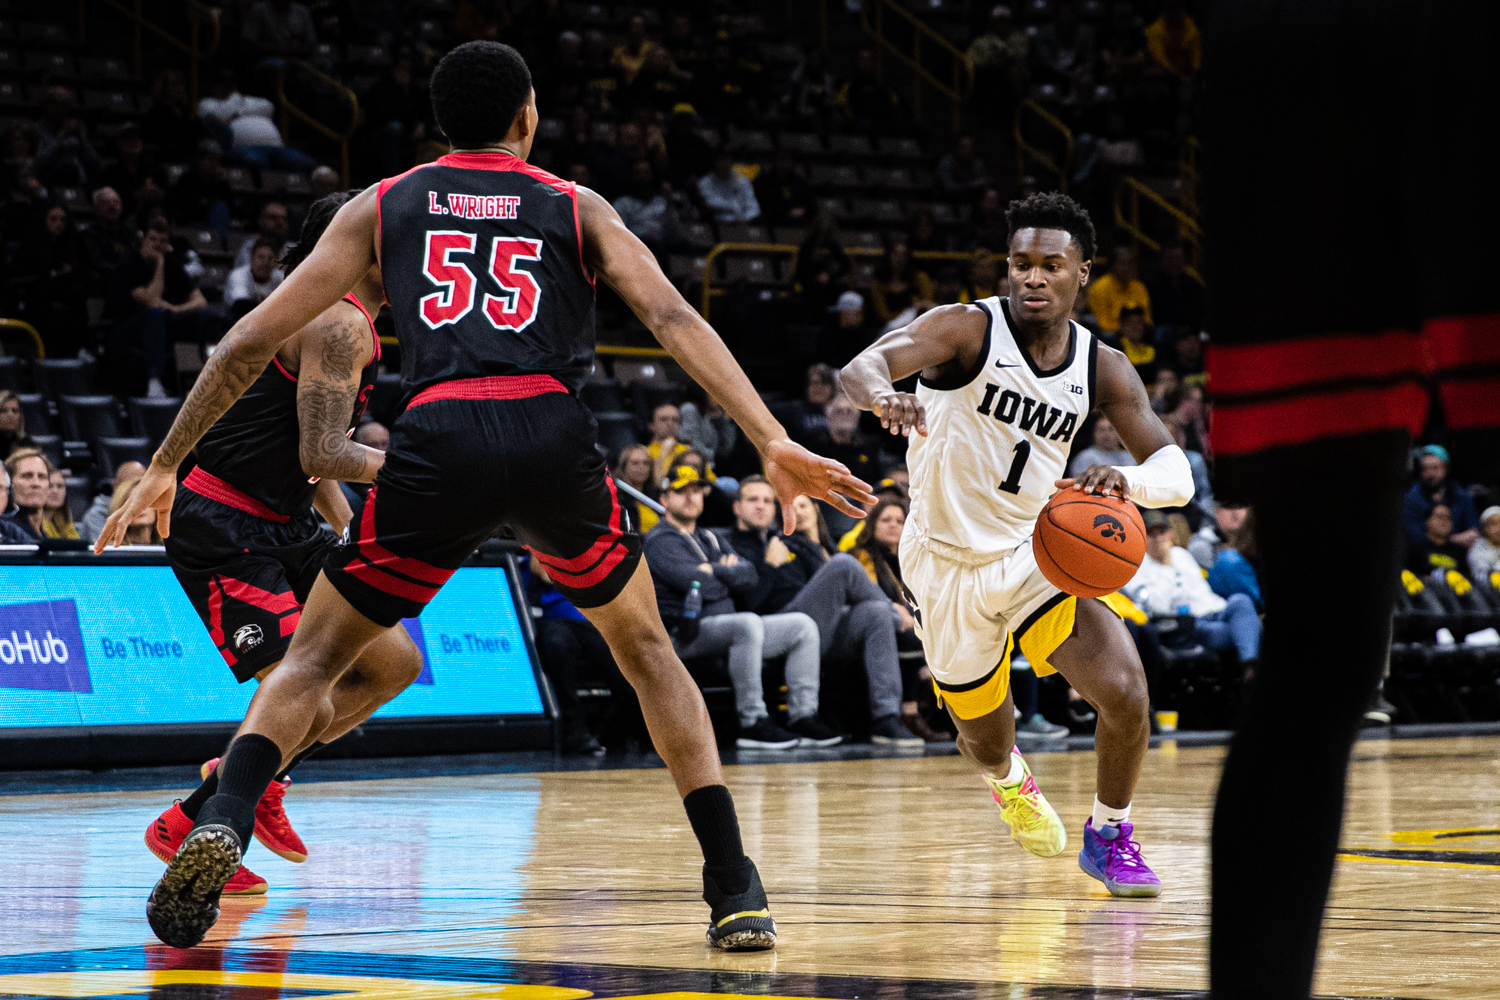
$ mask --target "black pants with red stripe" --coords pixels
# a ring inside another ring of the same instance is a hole
[[[243,683],[284,657],[300,617],[300,611],[328,553],[338,542],[331,532],[323,529],[310,513],[283,521],[268,520],[183,487],[178,489],[172,509],[171,534],[164,540],[167,556],[177,578],[236,678]]]
[[[391,625],[417,615],[480,543],[506,526],[534,553],[560,591],[579,608],[597,607],[614,599],[627,583],[640,558],[640,536],[626,530],[616,493],[597,448],[597,424],[585,406],[546,375],[449,381],[419,394],[393,425],[386,460],[347,542],[329,553],[324,568],[328,578],[357,611],[378,624]]]
[[[1494,429],[1500,410],[1500,290],[1493,279],[1490,242],[1500,223],[1500,199],[1486,142],[1499,91],[1500,6],[1475,0],[1441,0],[1415,5],[1399,0],[1240,0],[1209,5],[1204,25],[1205,217],[1212,220],[1206,272],[1213,297],[1210,385],[1215,398],[1216,497],[1254,502],[1266,613],[1261,663],[1224,770],[1213,824],[1211,982],[1214,1000],[1298,1000],[1311,994],[1324,906],[1334,870],[1350,751],[1384,665],[1400,564],[1400,504],[1410,435],[1423,432],[1430,399],[1438,403],[1460,481],[1491,481],[1500,471]]]

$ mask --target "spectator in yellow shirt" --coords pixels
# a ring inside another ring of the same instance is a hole
[[[1146,28],[1145,32],[1148,50],[1154,61],[1169,72],[1179,76],[1186,76],[1198,71],[1202,62],[1202,44],[1198,27],[1185,11],[1182,0],[1168,0],[1160,17]]]
[[[666,477],[675,460],[692,446],[679,440],[681,429],[681,411],[675,404],[661,404],[654,409],[648,427],[653,437],[647,448],[653,463],[653,481],[659,482]]]
[[[1136,254],[1129,245],[1115,248],[1109,272],[1089,285],[1088,304],[1103,333],[1115,333],[1119,330],[1121,310],[1127,307],[1141,307],[1147,325],[1151,323],[1150,297],[1146,287],[1139,279]]]

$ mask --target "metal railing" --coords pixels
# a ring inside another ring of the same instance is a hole
[[[0,329],[18,329],[29,336],[35,348],[37,358],[41,359],[45,358],[45,347],[41,336],[34,326],[22,320],[7,318],[0,318]]]
[[[1161,252],[1162,243],[1148,234],[1141,225],[1142,201],[1163,212],[1176,227],[1176,239],[1185,248],[1187,259],[1186,274],[1201,285],[1205,283],[1201,272],[1203,231],[1197,220],[1133,177],[1128,176],[1121,179],[1115,191],[1114,204],[1115,225],[1130,235],[1134,244],[1143,245],[1155,252]]]
[[[132,0],[129,4],[116,0],[97,0],[103,5],[125,16],[133,24],[133,72],[138,79],[143,78],[142,51],[142,32],[147,31],[189,56],[189,88],[192,101],[196,107],[200,93],[200,61],[216,52],[221,40],[220,10],[194,0],[183,0],[189,31],[189,38],[184,40],[147,19],[143,10],[144,0]],[[86,35],[86,0],[79,0],[78,7],[79,41],[84,42]],[[211,32],[211,41],[204,47],[201,38],[205,20]]]
[[[952,128],[955,133],[961,130],[961,110],[966,93],[972,88],[973,70],[967,55],[938,32],[892,0],[865,0],[860,11],[863,30],[876,41],[877,74],[884,81],[883,57],[889,55],[908,68],[912,75],[912,113],[917,122],[922,120],[922,86],[925,81],[952,104]],[[951,63],[951,80],[941,79],[924,64],[924,41],[929,51],[947,52]],[[911,32],[910,53],[887,35],[887,12],[899,23],[905,23]],[[824,48],[826,48],[826,0],[823,0],[825,8],[823,15]]]
[[[1195,219],[1199,218],[1199,194],[1201,182],[1201,173],[1198,162],[1203,150],[1202,145],[1196,137],[1189,136],[1179,152],[1178,172],[1180,188],[1178,202],[1182,210]]]
[[[1028,161],[1034,161],[1057,178],[1057,190],[1066,193],[1074,146],[1073,133],[1065,123],[1032,99],[1024,99],[1017,106],[1013,121],[1013,135],[1016,147],[1017,169],[1018,180],[1025,175]],[[1057,132],[1063,140],[1063,152],[1060,163],[1047,152],[1027,141],[1024,134],[1023,124],[1027,112]]]
[[[304,60],[286,60],[278,70],[276,88],[277,102],[281,112],[280,126],[284,137],[288,135],[288,127],[292,118],[306,124],[322,135],[338,144],[340,151],[340,173],[342,186],[348,188],[350,181],[349,140],[360,124],[361,114],[358,96],[349,88]],[[328,87],[349,104],[350,118],[348,128],[341,132],[324,123],[307,111],[293,104],[286,92],[287,67],[294,67]]]
[[[730,243],[716,244],[704,258],[702,274],[701,314],[705,319],[709,317],[712,296],[716,293],[713,284],[713,267],[720,255],[731,253],[749,253],[787,255],[791,257],[790,267],[794,273],[800,246],[791,244],[749,243]],[[948,260],[973,262],[974,256],[973,252],[951,251],[916,251],[911,254],[912,260]],[[881,249],[857,247],[844,249],[845,254],[852,257],[880,257],[886,253]]]

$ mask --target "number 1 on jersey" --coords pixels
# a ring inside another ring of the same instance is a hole
[[[1026,465],[1031,453],[1031,446],[1028,440],[1019,440],[1014,447],[1014,458],[1009,471],[1004,481],[997,486],[999,490],[1012,494],[1018,494],[1020,490],[1020,482]]]

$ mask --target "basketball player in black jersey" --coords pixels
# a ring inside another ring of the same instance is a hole
[[[340,535],[352,517],[338,481],[370,481],[383,463],[384,454],[349,440],[349,434],[365,411],[381,352],[371,318],[384,298],[379,268],[371,267],[348,294],[281,346],[272,363],[197,444],[197,464],[185,478],[172,506],[173,533],[163,540],[174,572],[237,680],[265,679],[287,653],[304,602],[337,535],[323,530],[311,513],[315,507]],[[256,805],[255,833],[265,846],[289,861],[305,861],[306,849],[280,807],[288,772],[302,757],[353,728],[411,683],[421,670],[421,655],[404,629],[395,628],[370,645],[346,673]],[[210,768],[202,785],[185,800],[174,804],[146,828],[146,845],[163,861],[171,861],[204,804],[218,789],[218,772]],[[331,195],[312,204],[299,240],[281,263],[290,274],[307,258],[337,212],[355,192]],[[224,889],[233,894],[264,893],[266,881],[241,865]]]
[[[756,867],[745,854],[702,697],[676,655],[659,616],[649,573],[596,449],[597,424],[575,395],[593,367],[593,282],[602,276],[691,375],[722,403],[760,452],[790,532],[796,495],[822,498],[855,517],[875,498],[843,465],[814,455],[788,439],[719,338],[663,275],[654,258],[602,197],[526,164],[538,119],[529,70],[513,48],[489,41],[455,47],[435,69],[430,87],[435,115],[456,151],[366,191],[343,208],[312,255],[267,301],[237,324],[211,358],[131,500],[106,526],[101,538],[117,543],[125,526],[149,508],[167,536],[178,466],[199,438],[259,376],[284,342],[379,264],[402,348],[406,410],[393,426],[386,460],[347,542],[328,555],[282,665],[263,682],[221,767],[220,784],[147,903],[148,919],[161,940],[183,948],[197,943],[217,918],[219,891],[236,868],[253,822],[253,805],[286,758],[307,741],[350,663],[406,616],[417,615],[481,540],[506,524],[546,567],[556,586],[598,627],[639,696],[654,742],[670,770],[704,854],[704,897],[711,907],[708,942],[722,949],[772,948],[777,935]]]

